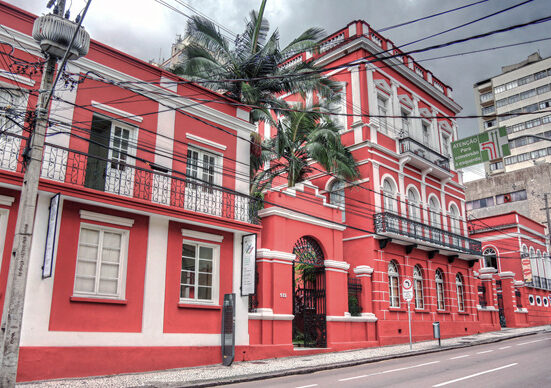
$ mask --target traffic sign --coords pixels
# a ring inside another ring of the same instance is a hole
[[[458,169],[502,158],[511,154],[508,141],[507,131],[505,127],[501,127],[483,133],[458,140],[451,143],[455,169]]]
[[[404,290],[407,289],[411,289],[412,287],[412,283],[410,279],[408,278],[407,278],[403,280],[403,285],[402,283]]]
[[[404,300],[408,302],[412,300],[413,298],[413,290],[411,289],[404,289],[403,292],[403,296]]]

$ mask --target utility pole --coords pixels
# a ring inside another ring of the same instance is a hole
[[[48,120],[48,106],[58,79],[70,55],[75,58],[88,52],[89,34],[80,32],[79,36],[81,47],[78,54],[70,53],[91,0],[89,0],[73,35],[70,44],[66,48],[57,76],[54,81],[56,63],[60,56],[49,53],[42,79],[39,98],[36,109],[36,120],[34,128],[30,127],[30,137],[28,141],[29,154],[27,168],[24,175],[19,204],[14,243],[9,271],[9,276],[7,288],[3,320],[5,324],[4,334],[2,340],[1,376],[0,387],[14,387],[16,381],[25,295],[37,200],[39,180],[41,171],[45,136]],[[54,14],[62,18],[65,12],[65,0],[58,0]],[[74,23],[66,21],[70,27],[74,27]],[[48,4],[53,6],[53,1]]]

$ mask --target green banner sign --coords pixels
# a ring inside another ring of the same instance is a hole
[[[496,129],[455,141],[451,145],[455,169],[458,169],[490,161],[502,158],[511,154],[510,153],[506,128],[503,127]]]

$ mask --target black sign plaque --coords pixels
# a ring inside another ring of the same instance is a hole
[[[230,366],[234,360],[235,354],[235,294],[225,294],[223,303],[222,316],[221,346],[222,352],[222,363],[226,366]]]

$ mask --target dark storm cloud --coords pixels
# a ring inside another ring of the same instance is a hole
[[[268,0],[265,14],[274,29],[278,29],[283,43],[288,42],[307,28],[313,26],[323,27],[328,34],[342,28],[352,20],[363,19],[374,28],[378,29],[470,3],[474,0]],[[186,21],[185,17],[167,9],[152,0],[94,0],[85,23],[93,38],[145,60],[162,56],[168,56],[171,44],[178,33],[183,34]],[[537,50],[544,57],[551,56],[551,45],[548,41],[534,44],[420,63],[454,89],[454,98],[464,108],[461,114],[476,114],[472,87],[474,83],[500,73],[502,65],[518,62]],[[490,0],[484,3],[426,21],[405,26],[382,33],[398,46],[434,33],[445,30],[521,2],[521,0]],[[551,15],[551,0],[535,0],[530,3],[486,20],[405,48],[405,50],[424,47]],[[551,22],[413,56],[419,60],[437,56],[542,38],[551,36]],[[244,21],[251,9],[258,9],[261,0],[245,0],[205,1],[193,0],[186,2],[238,34],[243,30]],[[46,0],[12,0],[11,3],[31,12],[39,14],[45,12]],[[458,120],[460,136],[468,136],[478,131],[477,120]],[[85,0],[73,0],[73,15],[82,8]],[[192,14],[189,10],[179,7],[185,13]],[[172,4],[177,5],[173,0],[166,0]]]

